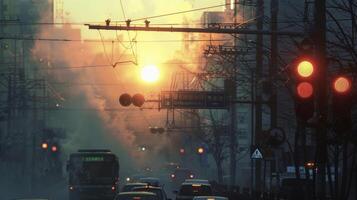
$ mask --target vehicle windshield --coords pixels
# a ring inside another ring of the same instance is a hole
[[[157,196],[159,200],[162,200],[163,199],[163,195],[161,190],[160,189],[148,188],[134,188],[133,191],[138,191],[151,192],[155,194],[157,195],[155,196]]]
[[[208,196],[212,195],[212,191],[210,187],[209,186],[201,185],[197,186],[193,185],[182,185],[180,191],[179,190],[179,195],[188,196]]]

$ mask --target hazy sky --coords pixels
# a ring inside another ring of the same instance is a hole
[[[224,4],[225,0],[139,0],[121,0],[122,2],[126,18],[124,18],[121,7],[120,0],[64,0],[64,10],[67,21],[74,22],[89,22],[93,23],[98,22],[104,22],[104,20],[109,18],[113,21],[122,21],[125,19],[134,19],[164,14],[169,13],[219,5]],[[182,45],[179,41],[175,43],[138,43],[137,50],[137,54],[139,62],[145,64],[153,64],[163,62],[173,58],[176,52],[181,49]],[[173,23],[183,23],[184,19],[191,23],[199,22],[201,16],[204,11],[197,11],[184,14],[174,15],[166,17],[151,19],[150,20],[152,24]],[[135,33],[131,32],[130,39],[131,41],[135,36],[137,41],[144,40],[178,40],[182,39],[182,33],[147,33],[139,32]],[[85,38],[100,39],[100,34],[94,30],[89,30],[85,27],[81,25],[82,31],[82,37]],[[116,33],[113,31],[101,31],[103,39],[116,39]],[[129,40],[129,35],[125,32],[117,32],[123,36],[123,40]],[[207,10],[205,11],[223,10],[224,6]],[[144,24],[144,20],[135,23],[140,24]]]
[[[186,10],[223,4],[226,1],[222,0],[150,0],[121,0],[122,2],[126,17],[132,19],[161,14],[169,13]],[[124,19],[120,4],[120,0],[64,0],[64,9],[69,15],[72,20],[77,22],[94,21],[102,21],[105,19],[110,18],[113,20],[122,20]],[[175,16],[156,19],[152,21],[163,23],[161,22],[167,22],[174,23],[181,22],[183,15],[175,15]],[[199,11],[185,14],[185,16],[198,19],[202,13],[202,11]],[[223,10],[223,7],[222,7],[214,10]]]

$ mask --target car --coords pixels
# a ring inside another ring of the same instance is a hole
[[[164,190],[162,189],[164,188],[158,187],[149,186],[145,186],[143,187],[137,187],[133,188],[133,191],[137,191],[150,192],[155,193],[158,197],[159,200],[170,200],[167,197],[167,196]]]
[[[137,187],[141,187],[149,185],[146,183],[136,182],[134,183],[128,183],[125,185],[123,187],[121,191],[122,192],[128,192],[132,191],[133,188]]]
[[[176,168],[174,172],[170,174],[171,182],[175,184],[180,185],[182,183],[187,179],[191,179],[195,178],[195,174],[190,170],[186,168],[178,168],[177,170]]]
[[[175,194],[176,192],[176,200],[194,200],[192,199],[196,196],[212,196],[213,194],[212,189],[210,184],[205,184],[189,183],[185,182],[183,183],[182,183],[180,188],[179,191],[174,191]]]
[[[132,175],[131,177],[127,177],[127,180],[129,182],[140,182],[141,177],[142,178],[145,178],[147,176],[143,174],[134,174],[136,175]],[[129,178],[129,181],[128,179]]]
[[[46,198],[21,198],[19,199],[12,199],[15,200],[49,200]]]
[[[159,200],[156,194],[149,192],[120,192],[115,198],[115,200]]]
[[[151,186],[160,187],[160,179],[158,178],[150,177],[146,177],[144,178],[140,178],[139,182],[146,183]]]
[[[186,179],[185,182],[188,183],[195,183],[200,184],[201,183],[206,184],[210,184],[208,180],[202,179]]]
[[[213,196],[197,196],[192,199],[194,200],[228,200],[228,199],[227,197]]]

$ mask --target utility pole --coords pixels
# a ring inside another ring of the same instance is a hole
[[[316,132],[317,166],[317,198],[320,199],[325,199],[326,189],[326,182],[325,177],[326,173],[327,151],[327,130],[326,125],[328,108],[327,107],[327,73],[326,50],[326,0],[315,0],[315,8],[314,12],[315,24],[315,29],[313,33],[313,39],[315,42],[315,54],[318,65],[318,70],[317,93],[317,116],[318,120]]]
[[[273,77],[275,77],[277,72],[278,64],[277,60],[278,56],[278,38],[276,33],[277,29],[277,23],[279,4],[279,0],[271,0],[271,23],[270,27],[272,32],[271,39],[271,50],[270,59],[269,72],[271,92],[270,101],[270,116],[271,128],[276,127],[277,127],[277,91],[275,87],[274,86]]]
[[[270,128],[274,128],[278,126],[278,122],[277,99],[277,90],[274,85],[274,81],[273,77],[275,77],[277,72],[278,66],[278,37],[276,33],[272,33],[270,40],[271,44],[270,62],[269,66],[270,88],[271,92],[270,101]],[[271,0],[270,11],[271,9],[271,22],[270,27],[272,32],[274,32],[278,30],[278,20],[279,4],[279,0]],[[278,152],[274,149],[274,160],[270,162],[270,189],[271,191],[272,181],[272,174],[273,164],[275,167],[275,171],[276,175],[277,183],[279,183],[279,169],[278,167],[279,165],[277,157]]]
[[[262,128],[262,94],[261,87],[259,87],[256,83],[256,99],[254,99],[258,102],[255,107],[255,144],[259,143],[259,135],[261,134]],[[256,59],[255,78],[256,82],[257,84],[261,78],[262,78],[263,66],[263,35],[257,33],[256,38]],[[257,0],[256,16],[257,24],[256,22],[257,31],[259,31],[263,30],[264,8],[264,1],[262,0]],[[262,188],[262,181],[261,177],[262,165],[261,160],[257,159],[255,162],[255,189],[257,192],[261,192]]]
[[[236,103],[232,102],[230,108],[231,119],[230,140],[230,185],[232,190],[235,185],[236,181],[236,168],[237,162],[236,158],[237,148],[237,139],[236,135],[237,129],[237,107]],[[231,82],[232,80],[232,88],[231,97],[235,100],[237,97],[237,58],[238,57],[234,56],[233,76]],[[236,22],[237,10],[237,6],[235,3],[234,8],[233,19],[235,25]]]

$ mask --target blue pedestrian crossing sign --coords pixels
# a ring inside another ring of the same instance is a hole
[[[263,159],[263,156],[261,152],[257,147],[253,152],[251,156],[251,159]]]

